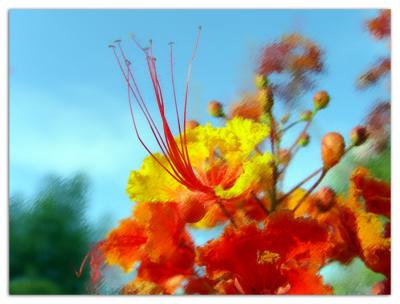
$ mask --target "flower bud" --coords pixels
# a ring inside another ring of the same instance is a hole
[[[210,101],[208,105],[208,111],[211,116],[216,117],[223,117],[225,116],[223,111],[222,104],[219,102],[215,100],[211,101]]]
[[[279,151],[278,159],[279,157],[279,163],[283,165],[287,165],[289,162],[291,158],[291,154],[289,150],[285,149],[283,149]]]
[[[305,133],[303,134],[299,137],[298,144],[299,146],[304,147],[308,145],[310,140],[309,134]]]
[[[300,120],[305,121],[309,121],[311,120],[313,115],[312,111],[305,111],[303,112],[302,112],[300,116]]]
[[[268,81],[267,77],[266,77],[263,75],[257,74],[254,81],[255,81],[255,86],[256,84],[257,89],[263,89],[267,87],[268,85]]]
[[[323,164],[325,170],[330,168],[336,165],[340,160],[344,154],[345,149],[345,145],[343,136],[335,132],[331,132],[326,134],[323,138],[321,142],[321,153]]]
[[[198,125],[199,127],[199,122],[195,120],[188,120],[186,123],[186,129],[193,129],[197,127]]]
[[[206,209],[204,205],[200,200],[192,198],[189,199],[184,201],[183,201],[178,204],[178,211],[180,215],[184,222],[189,223],[195,223],[201,220],[204,216],[206,212]]]
[[[329,187],[322,187],[316,195],[316,204],[318,208],[321,212],[325,212],[332,208],[335,202],[336,198],[336,194],[334,190]]]
[[[269,87],[259,90],[258,95],[258,100],[263,106],[265,112],[269,112],[272,108],[273,104],[273,93],[271,88]]]
[[[357,126],[352,129],[350,133],[350,138],[351,142],[354,146],[358,146],[364,143],[368,138],[368,133],[366,127],[362,126]]]
[[[327,107],[328,103],[329,103],[330,97],[326,91],[320,91],[315,94],[313,98],[314,104],[314,109],[318,111],[319,110]]]
[[[280,120],[280,121],[282,124],[286,124],[290,117],[290,114],[288,113],[284,115],[283,115]]]

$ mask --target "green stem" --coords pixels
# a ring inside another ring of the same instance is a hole
[[[328,171],[329,170],[323,170],[322,173],[318,179],[314,184],[303,196],[299,201],[293,210],[293,212],[295,212],[305,200],[315,189],[321,182],[325,176]]]
[[[292,194],[293,192],[299,188],[305,183],[315,176],[316,175],[323,170],[323,168],[319,168],[308,176],[303,180],[296,185],[282,197],[278,200],[281,201],[282,201]]]
[[[281,134],[285,132],[293,127],[303,121],[304,120],[298,120],[296,121],[295,121],[290,124],[284,128],[279,131],[280,135]]]

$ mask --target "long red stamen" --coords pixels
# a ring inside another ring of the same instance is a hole
[[[128,73],[125,73],[122,67],[121,61],[120,60],[114,49],[113,50],[117,61],[123,75],[128,85],[128,98],[131,116],[135,131],[136,135],[143,146],[146,150],[159,164],[165,170],[175,179],[182,184],[183,180],[179,173],[175,171],[171,161],[168,156],[166,149],[166,145],[163,140],[157,128],[146,107],[144,111],[143,106],[146,104],[141,105],[130,83],[130,79],[128,76],[133,76],[133,74],[129,68],[130,64],[126,63],[128,71]],[[132,93],[144,114],[146,119],[155,138],[162,151],[163,154],[170,165],[174,172],[177,176],[173,175],[155,156],[145,144],[140,136],[136,126],[136,122],[134,117],[132,104],[130,94]],[[148,115],[145,115],[147,111]],[[158,134],[160,138],[156,135]]]
[[[176,91],[175,87],[174,74],[173,54],[173,42],[171,42],[169,43],[170,49],[170,65],[171,81],[173,93],[174,102],[175,106],[176,114],[178,125],[179,136],[180,138],[181,150],[184,151],[184,150],[181,125],[180,120],[178,107],[177,102]]]
[[[164,98],[158,76],[156,64],[156,60],[153,54],[152,42],[150,40],[150,47],[144,48],[133,36],[132,38],[137,47],[144,53],[150,78],[153,88],[155,96],[155,100],[162,123],[162,133],[157,127],[149,111],[138,86],[132,71],[130,62],[127,59],[119,41],[117,42],[120,55],[125,63],[126,72],[124,69],[120,58],[113,47],[114,54],[128,87],[128,98],[132,121],[136,135],[145,149],[170,176],[189,189],[204,192],[211,192],[212,188],[202,183],[196,175],[190,161],[187,145],[186,126],[187,103],[189,90],[189,85],[192,67],[199,41],[201,29],[199,29],[191,59],[189,63],[185,89],[183,117],[183,128],[180,120],[175,87],[173,65],[173,54],[172,45],[170,45],[170,60],[172,89],[179,134],[179,143],[176,142],[166,117]],[[132,95],[146,119],[151,131],[153,134],[170,168],[168,168],[151,152],[142,139],[138,131],[134,115],[131,97]]]

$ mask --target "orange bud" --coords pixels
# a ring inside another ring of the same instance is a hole
[[[352,129],[350,133],[350,138],[351,142],[354,146],[358,146],[364,143],[368,138],[368,133],[366,127],[362,126],[357,126]]]
[[[308,145],[310,140],[310,138],[308,134],[305,133],[300,136],[298,141],[298,145],[304,147]]]
[[[312,111],[303,111],[305,112],[301,113],[300,118],[301,120],[306,121],[310,121],[313,115]]]
[[[255,84],[258,89],[262,89],[267,87],[268,83],[268,79],[263,75],[257,74],[255,78]]]
[[[315,111],[316,110],[319,110],[327,107],[328,103],[329,103],[330,97],[326,91],[320,91],[315,94],[313,98]]]
[[[286,124],[290,117],[290,114],[286,113],[288,114],[283,115],[280,120],[280,121],[282,124]]]
[[[265,112],[269,112],[271,109],[273,105],[273,92],[271,88],[268,87],[260,90],[259,89],[258,96],[259,102],[263,105],[264,109]]]
[[[324,187],[319,190],[319,191],[316,196],[316,204],[319,210],[323,212],[325,212],[329,210],[334,204],[336,199],[336,194],[334,190],[329,187]]]
[[[321,153],[323,164],[324,169],[328,169],[334,166],[339,162],[343,155],[345,150],[345,145],[343,136],[335,132],[331,132],[326,134],[323,138],[321,142]]]
[[[216,117],[223,117],[225,116],[223,111],[222,104],[219,102],[215,100],[211,101],[210,101],[208,105],[208,111],[211,116]]]
[[[198,126],[199,126],[199,122],[195,120],[190,120],[186,122],[186,128],[188,129],[192,129]]]
[[[204,216],[206,212],[206,209],[204,205],[200,200],[196,199],[189,199],[187,200],[179,203],[178,206],[179,213],[184,222],[189,223],[195,223],[201,220]]]

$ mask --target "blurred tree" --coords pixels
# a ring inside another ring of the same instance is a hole
[[[80,294],[85,293],[85,283],[87,279],[86,275],[78,279],[75,274],[80,265],[83,258],[89,250],[91,232],[85,220],[84,214],[86,209],[87,201],[88,179],[82,175],[77,175],[69,179],[63,179],[55,177],[48,178],[41,191],[32,200],[24,200],[19,197],[10,197],[9,248],[10,266],[9,270],[10,282],[10,294]]]

